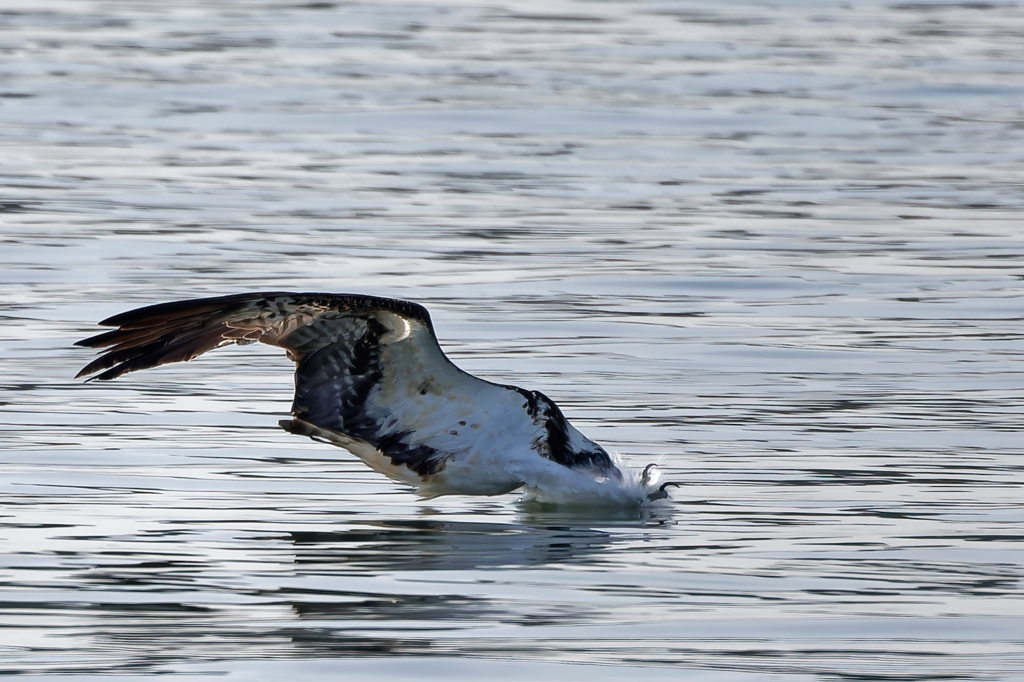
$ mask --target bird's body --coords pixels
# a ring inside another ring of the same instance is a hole
[[[608,453],[569,424],[556,404],[541,393],[481,380],[454,366],[441,350],[425,307],[410,302],[369,296],[272,292],[245,294],[167,303],[129,311],[100,323],[119,328],[81,341],[77,345],[107,349],[78,374],[108,381],[130,371],[191,359],[217,346],[258,341],[283,348],[296,365],[293,419],[280,422],[285,430],[346,448],[376,471],[413,486],[425,497],[453,494],[496,495],[522,488],[542,500],[577,503],[636,503],[664,496],[664,487],[656,490],[650,466],[642,475],[621,468]]]

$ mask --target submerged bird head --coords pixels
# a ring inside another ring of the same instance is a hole
[[[678,483],[664,483],[659,486],[660,470],[655,463],[640,469],[629,466],[617,455],[610,454],[600,445],[586,437],[563,417],[560,410],[542,394],[532,392],[534,404],[543,406],[547,429],[547,457],[563,465],[550,470],[549,476],[538,477],[527,483],[529,500],[572,506],[642,506],[670,497],[666,489]]]
[[[660,483],[661,471],[655,463],[642,468],[631,466],[617,454],[609,454],[604,448],[576,432],[580,440],[569,439],[575,466],[557,466],[545,468],[544,472],[535,471],[528,484],[525,501],[565,507],[597,508],[610,509],[644,508],[660,500],[670,499],[666,489],[679,483]]]
[[[681,485],[673,482],[660,483],[660,471],[655,463],[642,468],[629,466],[615,453],[609,456],[611,466],[607,475],[600,474],[598,468],[582,469],[568,469],[564,467],[550,467],[541,475],[535,475],[527,488],[523,501],[561,508],[570,508],[614,510],[641,509],[648,508],[662,500],[670,499],[667,487]]]
[[[563,431],[565,435],[564,443],[561,447],[561,461],[574,470],[587,470],[598,478],[611,479],[619,481],[623,481],[623,474],[613,457],[600,445],[589,439],[567,421],[564,420]],[[553,437],[549,430],[549,441]]]

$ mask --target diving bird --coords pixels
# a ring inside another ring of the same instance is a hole
[[[498,495],[522,488],[535,499],[559,503],[632,504],[668,497],[664,485],[657,487],[658,468],[651,464],[640,473],[628,468],[570,424],[555,403],[542,393],[484,381],[456,367],[441,350],[428,311],[419,304],[402,300],[350,294],[266,292],[249,293],[158,304],[115,315],[98,324],[118,328],[78,341],[76,345],[104,350],[76,376],[107,381],[133,371],[194,358],[219,346],[260,342],[284,349],[296,366],[292,418],[278,423],[287,431],[345,448],[373,469],[397,481],[411,485],[425,498],[451,494]]]

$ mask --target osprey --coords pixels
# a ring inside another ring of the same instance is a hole
[[[556,404],[540,392],[484,381],[457,368],[440,349],[427,309],[413,302],[364,295],[272,292],[233,295],[165,303],[132,310],[99,322],[118,328],[80,341],[75,345],[105,349],[77,375],[107,381],[133,371],[191,359],[219,346],[259,342],[283,348],[296,365],[292,419],[279,422],[284,430],[345,448],[379,473],[412,486],[425,498],[448,494],[499,495],[524,487],[536,499],[561,503],[637,503],[667,497],[666,484],[656,488],[657,467],[650,465],[640,474],[624,468],[600,446],[587,438],[568,422]]]

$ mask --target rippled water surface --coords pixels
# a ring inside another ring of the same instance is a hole
[[[692,2],[685,0],[375,2],[4,0],[0,18],[0,674],[257,679],[699,680],[756,681],[1024,680],[1024,441],[1023,8],[1018,2]],[[342,450],[287,435],[275,426],[290,406],[290,362],[267,347],[227,348],[190,363],[86,385],[71,378],[92,355],[71,345],[105,316],[151,302],[256,289],[356,292],[412,298],[429,306],[445,350],[469,372],[549,393],[585,433],[638,463],[660,460],[668,478],[685,481],[670,504],[643,517],[597,517],[521,506],[515,496],[421,500],[370,471]]]

